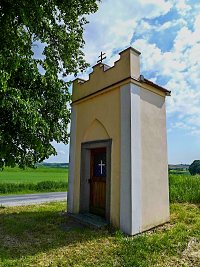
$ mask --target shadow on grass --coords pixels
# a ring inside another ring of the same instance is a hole
[[[7,213],[6,209],[2,209],[0,215],[0,256],[1,260],[13,260],[28,256],[32,256],[40,252],[44,253],[52,249],[60,248],[64,246],[71,246],[92,240],[100,239],[108,235],[108,230],[99,230],[97,231],[84,227],[76,223],[73,223],[71,219],[61,216],[58,210],[42,210],[37,209],[28,211],[24,208],[20,207],[15,211],[11,212],[12,210]]]

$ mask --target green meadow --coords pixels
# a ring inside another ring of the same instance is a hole
[[[68,173],[68,168],[56,168],[40,166],[35,169],[28,168],[24,170],[17,168],[6,168],[2,171],[0,171],[0,194],[25,193],[47,192],[58,191],[67,191]]]
[[[0,183],[8,183],[6,182],[13,183],[35,183],[43,181],[62,181],[66,182],[68,178],[68,168],[58,168],[44,167],[40,166],[42,167],[38,167],[35,169],[28,168],[24,170],[22,170],[18,168],[6,168],[2,171],[0,173]]]

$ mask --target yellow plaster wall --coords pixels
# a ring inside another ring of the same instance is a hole
[[[168,205],[169,201],[168,186],[168,178],[167,155],[166,130],[165,98],[147,90],[141,90],[141,129],[142,151],[142,221],[142,230],[145,230],[165,222],[169,220],[169,212]]]
[[[75,164],[74,199],[74,212],[77,213],[79,212],[80,179],[80,169],[81,147],[82,142],[98,140],[102,140],[112,138],[111,166],[112,173],[111,176],[111,208],[110,212],[112,225],[119,227],[119,218],[120,196],[119,194],[120,190],[119,186],[120,182],[120,116],[120,94],[119,87],[113,90],[102,94],[97,97],[94,97],[73,105],[76,109],[77,115],[77,125],[76,132],[77,134],[75,154],[76,156]]]
[[[110,139],[110,137],[106,129],[102,123],[97,119],[95,119],[91,124],[86,131],[84,135],[83,141],[85,142],[89,141],[102,140]]]

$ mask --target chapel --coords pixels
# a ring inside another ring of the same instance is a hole
[[[131,47],[120,52],[118,61],[111,67],[100,62],[94,66],[88,80],[76,79],[73,83],[70,143],[70,154],[68,200],[68,214],[93,214],[102,218],[109,224],[130,235],[134,235],[169,221],[169,199],[168,174],[166,123],[166,96],[170,96],[170,91],[145,78],[140,72],[140,52]]]

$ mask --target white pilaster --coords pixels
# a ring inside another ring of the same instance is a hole
[[[140,232],[141,216],[141,146],[140,103],[140,88],[137,86],[132,84],[128,84],[122,87],[120,92],[121,96],[121,171],[120,194],[120,229],[124,232],[131,235],[135,234]]]
[[[131,234],[133,235],[140,232],[141,230],[141,218],[142,210],[141,212],[142,207],[141,202],[141,178],[142,180],[141,171],[141,132],[140,99],[140,89],[137,85],[131,84],[131,192],[132,214],[132,230]]]
[[[75,170],[75,158],[76,140],[76,125],[77,115],[76,108],[74,107],[72,107],[71,114],[71,120],[70,139],[70,151],[69,156],[70,154],[69,161],[69,170],[68,185],[67,204],[67,211],[71,213],[73,213],[73,204],[74,186],[74,182],[75,176],[74,178]]]
[[[131,198],[131,107],[130,88],[130,84],[126,84],[120,88],[121,116],[121,158],[120,162],[121,162],[120,185],[120,229],[127,234],[131,234],[132,223],[132,219],[131,215],[132,211]]]

